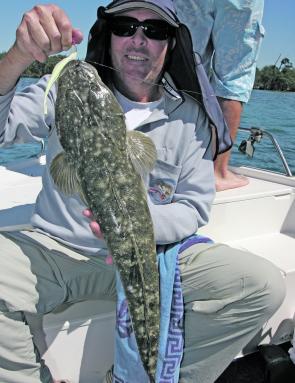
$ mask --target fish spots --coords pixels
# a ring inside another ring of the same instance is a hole
[[[126,288],[127,291],[132,294],[134,291],[134,289],[132,285],[128,285]]]
[[[74,125],[76,126],[80,124],[80,120],[78,118],[74,118],[73,121]]]
[[[140,335],[144,335],[145,332],[145,328],[143,326],[139,326],[138,328],[138,332]]]
[[[106,198],[106,199],[111,197],[111,194],[109,190],[105,187],[104,186],[102,191],[104,194],[104,198]]]
[[[126,177],[122,174],[118,176],[116,180],[119,186],[120,185],[125,185],[126,183]]]
[[[94,217],[100,224],[105,240],[119,272],[125,291],[136,340],[141,358],[149,376],[155,376],[160,317],[159,310],[159,280],[156,257],[156,248],[154,238],[152,222],[146,199],[146,191],[140,176],[135,170],[126,149],[126,129],[123,112],[111,92],[101,81],[93,67],[83,62],[80,61],[68,64],[59,80],[56,107],[56,118],[57,132],[64,150],[68,154],[73,158],[73,167],[77,170],[78,176],[87,204],[92,211]]]
[[[114,212],[111,212],[111,218],[113,222],[114,226],[114,229],[116,234],[120,234],[122,229],[121,223],[119,218],[117,218]]]
[[[99,142],[100,143],[96,143],[95,146],[95,153],[94,151],[95,156],[97,156],[101,153],[103,152],[103,145]]]

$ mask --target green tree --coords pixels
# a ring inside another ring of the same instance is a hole
[[[41,77],[44,73],[44,68],[45,64],[37,61],[35,61],[24,71],[23,76],[26,77]]]
[[[292,68],[293,66],[292,62],[289,60],[290,59],[286,57],[282,59],[280,65],[279,70],[288,69]]]
[[[285,67],[281,72],[281,74],[284,79],[286,83],[286,89],[284,90],[291,91],[295,91],[295,69],[291,66],[289,67]]]
[[[24,77],[41,77],[46,74],[51,74],[53,69],[56,64],[64,58],[67,56],[61,55],[53,55],[55,56],[50,56],[45,63],[42,63],[35,61],[29,66],[23,74]]]
[[[262,67],[264,68],[256,70],[256,75],[254,87],[257,89],[273,90],[282,91],[295,91],[295,70],[292,64],[289,59],[286,58],[281,61],[279,68],[274,65],[268,66]]]

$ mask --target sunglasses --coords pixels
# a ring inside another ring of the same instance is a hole
[[[108,24],[111,31],[114,35],[121,37],[129,37],[134,35],[139,27],[140,27],[147,38],[155,40],[166,40],[174,35],[174,29],[171,25],[166,22],[162,20],[154,19],[149,19],[142,21],[137,20],[136,18],[124,16],[117,16],[109,19]]]

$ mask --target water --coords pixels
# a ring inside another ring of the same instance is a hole
[[[287,92],[278,92],[254,90],[252,93],[251,99],[247,105],[245,105],[241,123],[241,127],[259,127],[270,133],[275,137],[284,153],[285,157],[292,172],[295,176],[295,155],[294,151],[295,147],[295,93]],[[274,150],[270,140],[265,135],[260,143],[255,145],[254,159],[249,158],[238,151],[238,146],[242,139],[247,139],[250,133],[239,131],[236,142],[233,149],[231,163],[234,165],[244,165],[282,172],[284,169],[277,154]]]
[[[0,165],[3,165],[13,161],[19,160],[26,159],[37,156],[40,152],[41,147],[40,144],[34,143],[30,143],[28,144],[16,144],[11,146],[7,148],[0,148]],[[35,78],[21,78],[17,86],[17,89],[20,90],[26,86],[34,83],[39,80]]]
[[[259,127],[273,134],[279,143],[283,151],[292,173],[295,175],[295,156],[294,152],[295,144],[295,93],[277,92],[254,90],[250,102],[244,108],[241,124],[244,127]],[[238,151],[238,146],[241,141],[249,136],[249,133],[240,131],[238,135],[232,151],[231,164],[236,166],[241,165],[246,165],[280,172],[284,171],[282,164],[269,139],[266,137],[259,143],[255,145],[255,149],[254,158],[249,158]],[[14,145],[10,148],[0,149],[0,165],[16,160],[29,158],[38,154],[40,150],[40,145],[34,144],[24,144],[22,145]],[[32,79],[25,78],[20,80],[19,89],[38,80]]]

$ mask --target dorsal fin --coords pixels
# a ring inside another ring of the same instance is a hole
[[[152,140],[147,136],[141,132],[137,131],[127,131],[127,151],[130,158],[134,166],[136,171],[142,176],[143,176],[150,172],[153,168],[155,164],[157,158],[157,154],[155,146]]]
[[[72,195],[78,193],[80,197],[87,206],[87,204],[81,185],[80,179],[78,175],[76,167],[68,160],[65,151],[57,155],[52,161],[50,168],[50,173],[53,180],[56,185],[60,190],[62,192],[67,195]]]
[[[50,90],[54,83],[56,82],[60,75],[63,69],[67,64],[69,62],[77,59],[77,51],[76,46],[73,46],[72,50],[74,50],[68,56],[56,64],[53,70],[50,78],[47,85],[44,96],[44,103],[43,105],[44,109],[44,113],[46,116],[48,112],[47,107],[47,97]]]

